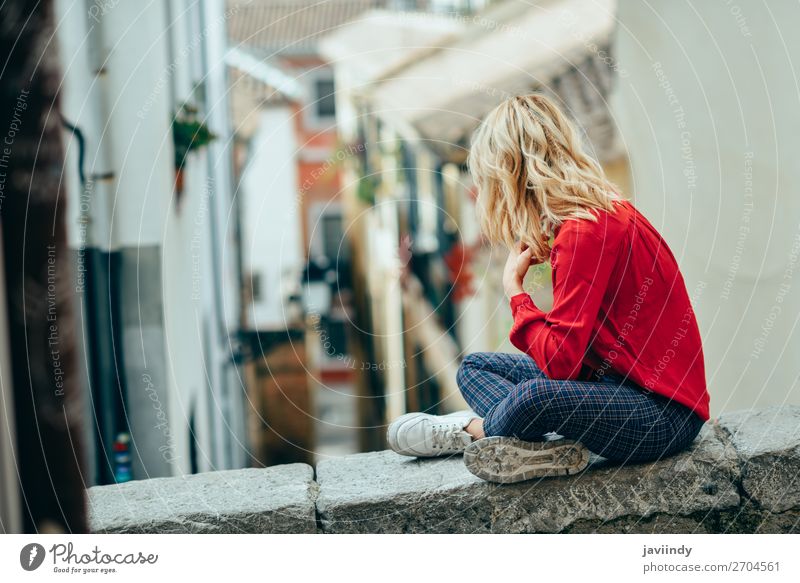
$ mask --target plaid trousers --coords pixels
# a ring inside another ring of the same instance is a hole
[[[552,380],[542,372],[531,357],[521,354],[479,352],[466,355],[457,373],[458,386],[466,401],[476,413],[484,418],[485,436],[512,436],[528,441],[545,440],[548,432],[581,442],[592,452],[615,462],[646,462],[671,455],[689,447],[705,422],[686,406],[661,395],[646,390],[614,374],[594,377],[591,381]]]

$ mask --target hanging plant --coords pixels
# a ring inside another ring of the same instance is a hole
[[[357,197],[363,202],[369,205],[375,205],[375,192],[377,188],[377,179],[373,176],[360,176],[357,187]]]
[[[211,132],[206,124],[198,118],[198,109],[190,104],[183,104],[175,114],[172,124],[175,156],[176,188],[177,193],[181,194],[183,190],[183,170],[189,153],[203,148],[216,139],[216,135]]]

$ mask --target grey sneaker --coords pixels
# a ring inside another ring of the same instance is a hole
[[[579,442],[562,438],[552,440],[530,442],[511,437],[492,436],[475,441],[468,446],[464,453],[464,461],[468,470],[475,475],[487,481],[502,483],[513,483],[540,477],[571,475],[580,472],[588,465],[590,454],[589,450]]]
[[[471,410],[467,410],[440,416],[421,413],[410,413],[400,416],[389,425],[387,432],[387,441],[390,448],[397,453],[408,456],[425,457],[431,457],[461,453],[472,442],[472,438],[464,429],[471,420],[480,417]]]

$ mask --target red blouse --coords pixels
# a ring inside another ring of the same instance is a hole
[[[532,357],[549,378],[588,380],[593,373],[621,375],[639,386],[670,398],[693,409],[703,420],[709,420],[709,396],[707,392],[701,338],[686,287],[674,256],[659,233],[629,201],[621,201],[614,212],[598,211],[598,222],[581,219],[568,219],[556,231],[551,257],[554,305],[548,313],[539,310],[527,293],[516,294],[510,301],[514,322],[510,334],[512,344]]]

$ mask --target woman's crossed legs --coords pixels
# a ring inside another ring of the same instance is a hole
[[[457,381],[464,398],[476,413],[483,417],[483,431],[486,436],[511,436],[527,441],[546,440],[545,434],[554,433],[582,443],[591,451],[608,459],[624,463],[650,461],[674,454],[690,445],[702,427],[703,421],[687,407],[660,395],[646,392],[616,377],[609,376],[600,381],[573,381],[551,380],[540,370],[533,359],[526,355],[480,352],[465,356],[458,371]]]

